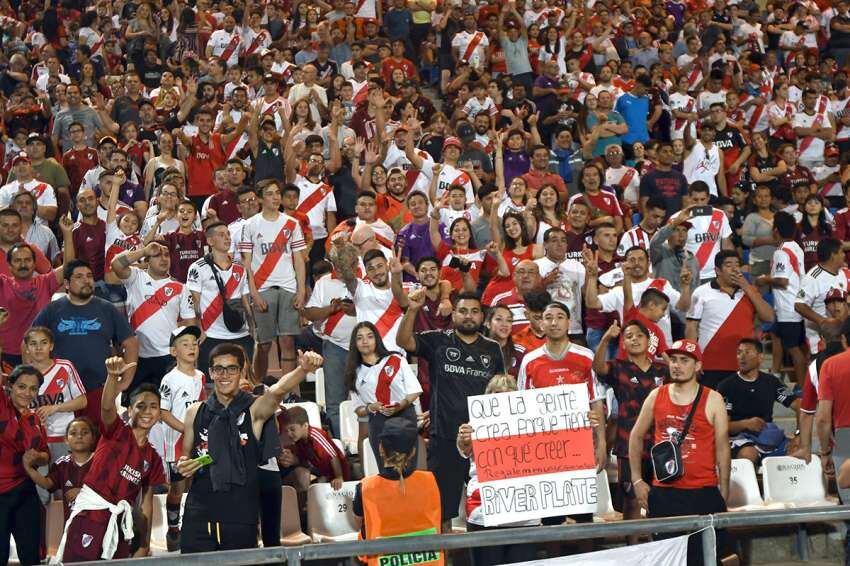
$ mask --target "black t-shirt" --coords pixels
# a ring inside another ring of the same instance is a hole
[[[648,197],[659,196],[665,199],[667,203],[667,215],[668,217],[682,208],[683,196],[686,194],[688,185],[687,180],[681,172],[673,170],[669,171],[662,171],[655,169],[648,173],[641,179],[640,186],[640,197]]]
[[[429,375],[431,390],[430,410],[431,414],[431,435],[454,440],[460,425],[468,421],[467,397],[484,393],[487,384],[494,375],[505,371],[503,355],[497,342],[479,335],[474,343],[468,344],[459,338],[453,330],[434,330],[415,334],[416,354],[427,359],[429,366]]]
[[[771,374],[759,371],[758,377],[753,381],[746,381],[737,373],[727,378],[720,383],[717,390],[724,398],[729,416],[731,421],[738,421],[758,416],[766,422],[772,422],[774,401],[789,408],[796,398],[793,392],[786,390],[785,386],[778,378]]]
[[[641,370],[636,364],[628,360],[615,360],[607,362],[608,374],[604,376],[598,375],[600,382],[612,387],[618,403],[617,426],[617,433],[613,452],[619,457],[628,457],[628,446],[630,431],[634,426],[644,402],[651,391],[664,383],[668,376],[667,367],[659,363],[651,363],[646,371]],[[644,455],[648,456],[652,441],[652,434],[648,432],[645,439]]]
[[[850,32],[839,31],[832,26],[833,23],[838,23],[844,25],[850,25],[850,16],[840,15],[836,15],[831,19],[830,28],[830,35],[829,46],[832,48],[838,48],[845,49],[850,48]]]

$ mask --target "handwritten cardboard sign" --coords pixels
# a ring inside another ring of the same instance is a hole
[[[588,416],[589,402],[587,388],[583,383],[545,388],[470,397],[468,403],[470,423],[473,428],[473,449],[480,488],[481,502],[485,525],[490,526],[545,517],[595,512],[597,504],[596,478],[593,439]]]

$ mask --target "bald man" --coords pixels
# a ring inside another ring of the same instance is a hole
[[[303,67],[302,74],[303,82],[293,85],[290,90],[288,100],[294,109],[296,102],[302,99],[307,99],[310,106],[311,114],[313,121],[320,124],[322,120],[322,113],[327,111],[328,102],[326,90],[315,82],[317,77],[317,70],[315,66],[308,64]]]

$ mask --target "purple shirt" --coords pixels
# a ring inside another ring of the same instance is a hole
[[[131,206],[140,201],[145,202],[147,201],[143,188],[140,185],[127,181],[119,188],[119,201]],[[100,188],[98,184],[94,189],[95,193],[99,198],[100,195]]]
[[[505,184],[507,190],[511,182],[515,177],[523,175],[529,171],[530,165],[530,159],[528,154],[523,150],[515,151],[505,148],[503,153]]]
[[[396,240],[396,247],[401,249],[401,256],[409,261],[415,266],[419,260],[425,257],[434,257],[436,254],[431,242],[428,223],[421,224],[409,223],[401,228],[398,233]],[[405,272],[404,277],[404,281],[415,281],[415,279]]]

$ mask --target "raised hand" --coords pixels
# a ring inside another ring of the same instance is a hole
[[[312,373],[322,366],[323,362],[323,357],[317,353],[309,351],[305,352],[298,350],[298,366],[307,373]]]
[[[420,309],[424,304],[426,299],[425,290],[424,286],[419,288],[415,289],[408,294],[408,309],[411,309],[415,311]]]
[[[118,356],[109,357],[105,362],[108,376],[117,378],[115,379],[120,382],[124,373],[138,364],[136,362],[126,363],[122,357]]]
[[[617,338],[620,334],[621,330],[619,325],[617,321],[614,321],[609,327],[604,334],[602,338],[610,338],[608,339]]]

